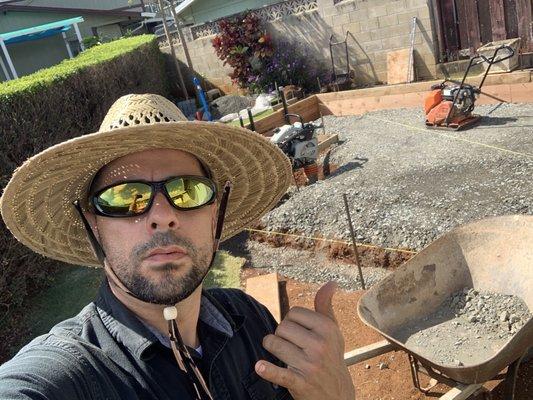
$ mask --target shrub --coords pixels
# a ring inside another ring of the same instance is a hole
[[[315,57],[313,57],[307,49],[289,42],[276,42],[273,54],[265,64],[265,67],[258,76],[255,84],[264,91],[270,91],[274,89],[274,82],[279,86],[294,85],[301,87],[307,92],[319,91],[317,79],[318,77],[324,85],[328,80],[328,73],[323,65],[317,63]]]
[[[219,58],[232,67],[233,71],[230,75],[234,83],[253,92],[261,92],[273,90],[276,82],[279,86],[293,84],[302,87],[308,92],[318,90],[317,77],[323,81],[327,79],[327,75],[321,65],[317,65],[307,50],[288,42],[273,42],[271,38],[264,30],[259,17],[251,11],[236,17],[219,20],[220,33],[213,39],[212,43]]]
[[[109,107],[118,97],[130,93],[154,93],[164,95],[168,94],[163,57],[153,35],[142,35],[99,45],[85,51],[73,59],[66,60],[55,66],[18,79],[0,84],[0,189],[5,186],[14,169],[30,156],[52,145],[76,136],[96,131]],[[20,309],[32,294],[47,284],[60,263],[40,256],[18,243],[7,230],[4,224],[0,221],[0,335],[3,339],[0,345],[0,363],[5,359],[19,332],[17,321]]]
[[[88,49],[101,44],[100,39],[96,36],[89,36],[83,38],[82,42],[86,50],[87,49]]]
[[[270,37],[266,32],[262,31],[260,18],[252,12],[248,12],[235,17],[220,20],[218,24],[221,32],[211,41],[214,47],[217,55],[223,62],[234,69],[230,76],[233,82],[244,88],[249,87],[253,82],[254,77],[260,74],[264,68],[264,64],[272,54],[272,46]]]

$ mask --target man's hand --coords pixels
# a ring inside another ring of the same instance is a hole
[[[293,307],[276,329],[275,334],[266,335],[263,341],[263,347],[286,364],[288,368],[281,368],[264,360],[258,361],[255,366],[256,373],[264,379],[287,388],[293,397],[297,400],[322,400],[326,399],[337,400],[353,400],[355,396],[355,390],[349,373],[344,361],[344,340],[335,318],[332,306],[332,298],[336,288],[336,283],[330,282],[320,288],[315,297],[314,305],[315,311],[299,307]]]

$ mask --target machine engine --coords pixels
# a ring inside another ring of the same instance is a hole
[[[290,159],[294,170],[312,164],[316,163],[318,156],[318,139],[315,131],[320,127],[310,123],[304,123],[301,117],[297,115],[300,119],[300,122],[296,122],[292,124],[288,124],[276,129],[273,136],[271,138],[271,142],[275,143]],[[293,114],[288,114],[292,116],[297,116]]]
[[[492,56],[488,58],[483,55],[478,55],[471,58],[460,83],[446,79],[442,83],[431,86],[431,91],[425,99],[424,108],[426,117],[425,121],[427,128],[438,129],[445,129],[458,130],[472,126],[480,120],[481,116],[472,114],[477,96],[481,93],[481,89],[492,65],[513,57],[514,51],[509,45],[502,45],[496,48]],[[484,75],[478,87],[464,83],[472,66],[477,65],[482,63],[487,63]],[[502,57],[497,57],[502,50],[506,54]]]

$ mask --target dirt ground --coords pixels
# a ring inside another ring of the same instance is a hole
[[[349,367],[357,392],[357,400],[417,400],[438,398],[449,389],[446,385],[439,384],[426,395],[414,388],[411,377],[407,355],[401,352],[392,352]],[[347,292],[339,289],[334,298],[334,310],[345,338],[347,351],[379,341],[383,338],[373,330],[363,324],[357,316],[356,308],[357,303],[363,292]],[[287,280],[287,290],[290,306],[301,306],[309,308],[313,307],[314,296],[319,287],[318,285],[298,282],[293,280]],[[521,365],[517,382],[517,388],[515,400],[531,400],[533,396],[533,360]],[[487,399],[496,400],[505,400],[502,393],[502,386],[496,380],[485,385],[492,391],[490,395],[481,395],[470,399],[481,400]],[[244,268],[242,275],[243,282],[248,277],[257,275],[258,271],[251,268]],[[422,375],[421,380],[422,385],[427,385],[430,379]],[[378,366],[382,362],[387,364],[388,368],[380,370]],[[370,368],[364,368],[368,364]]]

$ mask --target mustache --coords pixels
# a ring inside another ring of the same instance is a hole
[[[195,259],[197,252],[196,248],[190,240],[179,236],[175,233],[171,231],[164,232],[156,232],[149,241],[143,244],[138,245],[134,247],[131,253],[133,260],[141,260],[145,254],[156,248],[175,245],[184,248],[192,259]]]

